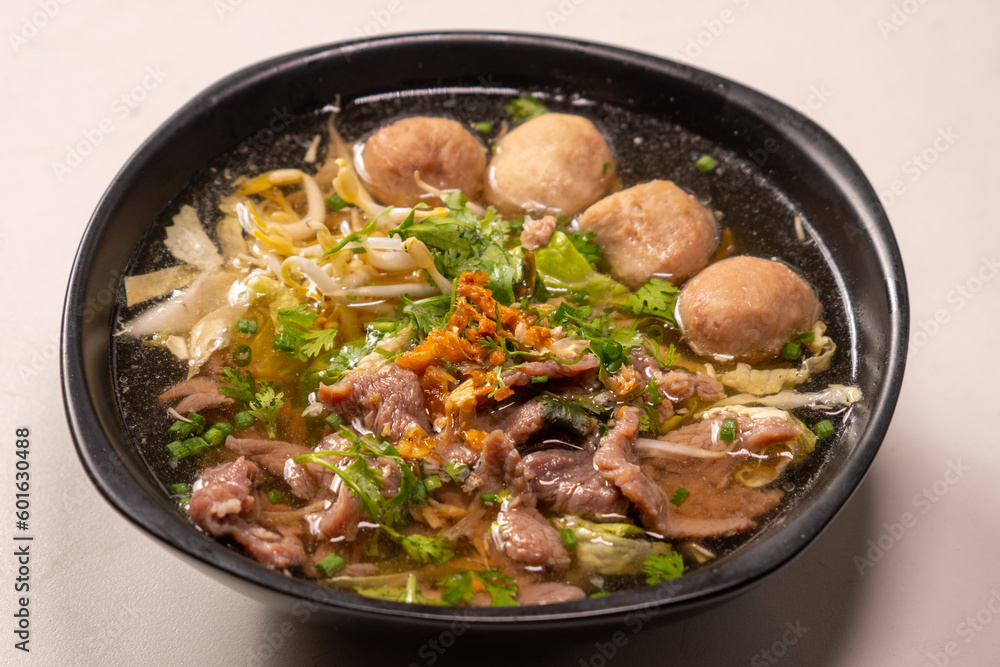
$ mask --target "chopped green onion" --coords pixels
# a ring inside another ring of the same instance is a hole
[[[175,495],[187,495],[191,493],[191,489],[189,484],[183,483],[176,484],[171,484],[170,489],[171,493]]]
[[[564,543],[567,548],[572,548],[577,547],[578,541],[576,536],[571,529],[567,528],[565,529],[560,529],[559,532],[562,539]]]
[[[602,175],[608,174],[607,173],[611,165],[611,163],[609,162],[605,162],[602,167]]]
[[[794,337],[794,341],[800,343],[805,343],[812,342],[815,338],[815,332],[811,331],[800,333]]]
[[[268,491],[268,497],[271,503],[276,505],[279,504],[289,505],[294,502],[292,498],[282,495],[279,491],[275,490]]]
[[[695,163],[695,168],[704,173],[713,171],[719,164],[718,160],[707,154],[703,154]]]
[[[187,448],[182,440],[176,440],[166,444],[166,449],[171,456],[176,459],[181,459],[188,455]]]
[[[237,333],[246,334],[255,334],[258,329],[258,323],[253,320],[240,319],[237,323],[237,328],[236,326]]]
[[[456,483],[461,483],[467,478],[470,473],[468,466],[460,461],[453,460],[446,463],[443,469]]]
[[[198,454],[206,450],[211,446],[207,441],[200,437],[193,437],[182,441],[176,441],[169,443],[166,447],[169,453],[176,459],[181,459],[191,455]]]
[[[482,502],[488,505],[493,505],[498,504],[510,497],[509,491],[504,490],[497,492],[488,492],[480,494],[480,498]]]
[[[296,340],[293,335],[286,333],[280,333],[275,335],[273,343],[273,349],[286,354],[295,354],[296,348]]]
[[[653,406],[658,406],[662,404],[662,397],[659,392],[658,386],[654,380],[650,379],[647,383],[647,387],[650,395],[650,401]]]
[[[548,375],[540,375],[531,378],[530,383],[533,384],[538,384],[543,383],[548,381]]]
[[[183,439],[189,436],[195,425],[189,422],[178,420],[173,423],[167,430],[167,435],[176,439]]]
[[[373,320],[366,325],[371,329],[379,333],[388,333],[394,331],[399,326],[398,322],[391,320]]]
[[[254,422],[254,417],[247,411],[240,411],[234,417],[234,425],[237,430],[243,430],[252,426]]]
[[[442,483],[440,477],[436,475],[432,475],[425,478],[424,481],[424,486],[428,492],[432,492],[442,487]]]
[[[187,419],[193,424],[193,432],[197,433],[201,433],[204,429],[206,425],[206,419],[196,413],[192,412],[187,415]]]
[[[325,418],[325,423],[335,430],[339,430],[344,423],[344,421],[340,414],[332,413]]]
[[[216,423],[204,433],[202,437],[213,446],[220,444],[230,435],[236,430],[228,422],[222,421]]]
[[[675,492],[670,499],[670,502],[674,505],[678,507],[682,505],[685,500],[689,497],[690,491],[680,486]]]
[[[822,420],[813,426],[813,430],[818,439],[825,439],[835,434],[835,430],[831,421],[829,420]]]
[[[345,559],[334,551],[315,564],[316,570],[324,577],[330,577],[344,567],[348,563]]]
[[[236,347],[232,355],[235,364],[239,367],[244,367],[250,364],[252,357],[252,350],[247,344],[241,344]]]
[[[336,193],[332,193],[326,200],[326,204],[329,209],[333,211],[339,211],[350,204]]]
[[[474,123],[473,126],[476,132],[483,133],[488,133],[492,131],[493,126],[492,122],[488,121],[480,121]]]
[[[736,440],[737,420],[734,418],[724,418],[721,424],[719,436],[721,440],[730,442]]]
[[[664,329],[662,325],[653,324],[648,327],[645,331],[645,335],[650,339],[657,342],[663,339],[665,334]]]
[[[785,359],[796,360],[801,354],[801,345],[797,343],[786,343],[782,349],[781,354]]]
[[[603,591],[598,591],[593,593],[588,596],[590,598],[599,598],[604,597],[609,595],[610,593],[607,591],[601,590]]]

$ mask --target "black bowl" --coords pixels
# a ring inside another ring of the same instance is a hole
[[[726,79],[660,58],[601,45],[545,36],[479,33],[448,33],[397,36],[318,47],[273,59],[237,73],[199,94],[152,135],[121,170],[101,201],[80,244],[67,293],[62,332],[62,385],[66,410],[80,458],[96,487],[121,514],[186,560],[227,585],[288,611],[308,609],[311,617],[356,626],[444,627],[461,622],[483,630],[583,627],[620,621],[629,613],[667,614],[726,599],[788,562],[818,535],[857,487],[881,444],[897,399],[905,364],[908,312],[903,266],[887,217],[868,181],[845,150],[815,123],[777,101]],[[798,500],[734,553],[669,583],[553,607],[462,609],[400,605],[325,588],[268,570],[199,532],[177,509],[134,449],[120,419],[111,373],[111,338],[121,276],[148,227],[205,165],[281,118],[314,112],[335,99],[349,100],[399,91],[450,89],[493,95],[518,90],[562,91],[666,119],[728,151],[731,167],[770,184],[815,229],[817,251],[830,268],[832,297],[847,321],[840,343],[848,378],[862,389],[865,399],[851,409],[840,434]]]

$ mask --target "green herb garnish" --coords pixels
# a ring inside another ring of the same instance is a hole
[[[835,432],[832,422],[829,420],[823,420],[813,425],[813,430],[816,435],[817,439],[824,439],[832,436]]]
[[[651,278],[633,294],[626,299],[623,308],[637,315],[645,315],[660,318],[675,326],[674,310],[679,289],[671,282],[658,278]]]
[[[327,578],[332,576],[346,566],[347,562],[345,558],[335,552],[332,552],[326,556],[315,564],[315,568],[322,577]]]
[[[651,554],[645,558],[642,570],[647,576],[646,583],[650,585],[670,580],[678,577],[682,575],[684,571],[683,559],[679,553],[671,551],[669,554]]]
[[[690,491],[680,486],[674,493],[670,499],[671,504],[680,507],[683,503],[690,495]]]
[[[696,169],[704,173],[713,171],[719,164],[718,160],[710,155],[704,153],[695,163]]]
[[[521,123],[538,117],[548,112],[548,108],[541,102],[530,94],[522,94],[504,106],[504,110],[511,118],[514,122]]]
[[[736,418],[724,418],[721,423],[719,435],[720,440],[731,442],[736,439],[737,427],[738,424]]]

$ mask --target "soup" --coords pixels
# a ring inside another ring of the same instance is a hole
[[[430,95],[351,105],[299,120],[268,146],[246,145],[211,167],[152,228],[131,264],[113,357],[122,415],[150,468],[196,525],[269,568],[385,600],[438,605],[554,604],[667,581],[735,550],[808,484],[848,407],[860,398],[834,353],[845,319],[841,303],[828,299],[830,275],[805,221],[743,161],[670,124],[579,100]]]

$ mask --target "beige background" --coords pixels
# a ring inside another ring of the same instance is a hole
[[[572,642],[552,637],[540,654],[545,664],[824,665],[991,665],[1000,657],[1000,597],[997,384],[1000,282],[997,278],[1000,241],[994,185],[1000,176],[998,118],[1000,103],[1000,5],[985,1],[851,0],[807,3],[790,0],[715,0],[697,3],[515,0],[493,4],[451,1],[377,0],[269,3],[264,0],[189,0],[152,4],[121,1],[6,0],[0,10],[0,281],[2,297],[0,415],[0,545],[12,544],[14,427],[32,428],[32,650],[28,656],[13,649],[13,558],[0,546],[0,664],[430,664],[420,641],[371,642],[272,611],[221,586],[175,559],[115,514],[89,484],[76,458],[63,416],[56,359],[59,318],[69,267],[90,213],[115,173],[146,136],[196,92],[236,69],[279,53],[360,35],[446,28],[489,28],[556,33],[611,43],[676,58],[750,85],[807,112],[841,141],[860,163],[888,207],[908,269],[913,318],[909,368],[893,425],[867,479],[826,532],[797,560],[752,591],[722,606],[636,635],[625,625],[613,658],[603,659],[598,644],[614,641],[612,631]],[[484,664],[532,663],[513,640],[485,651]],[[483,650],[461,641],[436,664],[467,664]],[[93,151],[70,168],[66,152],[88,136],[101,138]]]

